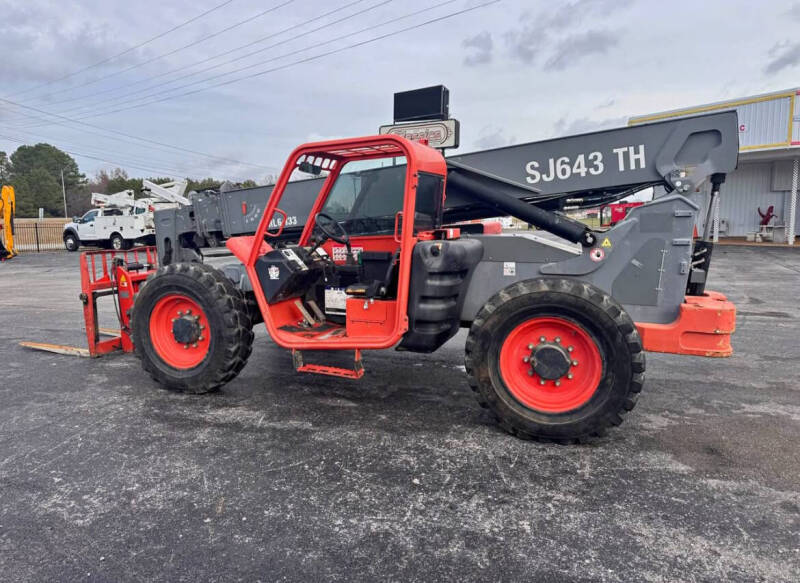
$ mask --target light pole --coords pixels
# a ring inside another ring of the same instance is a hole
[[[69,218],[67,210],[67,205],[65,187],[63,171],[63,167],[60,171],[62,188],[62,192],[64,207],[65,219]]]

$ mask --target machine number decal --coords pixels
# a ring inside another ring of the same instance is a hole
[[[280,271],[278,267],[276,266],[271,266],[268,270],[268,275],[271,280],[275,280],[279,279]]]
[[[543,164],[536,160],[529,161],[525,166],[527,183],[533,184],[558,180],[565,180],[577,175],[583,178],[589,175],[599,175],[604,173],[606,169],[603,153],[599,151],[594,151],[587,154],[580,153],[573,159],[568,156],[552,157]],[[616,157],[618,171],[623,172],[645,168],[645,147],[643,143],[635,146],[627,146],[612,148]]]
[[[503,276],[516,276],[516,262],[503,262]]]

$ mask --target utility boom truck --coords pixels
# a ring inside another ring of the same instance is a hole
[[[166,208],[190,204],[190,200],[183,196],[187,185],[185,180],[166,183],[159,185],[144,179],[142,192],[150,193],[152,197],[135,199],[134,190],[126,190],[109,195],[92,192],[91,203],[98,208],[89,211],[81,217],[76,217],[64,226],[63,235],[64,245],[68,251],[76,251],[84,244],[96,245],[117,250],[129,249],[135,244],[154,244],[155,238],[154,211],[158,208]]]
[[[684,196],[709,178],[716,198],[726,173],[736,168],[738,147],[736,113],[728,112],[595,133],[447,158],[429,146],[391,134],[304,144],[292,152],[268,200],[254,235],[234,237],[225,243],[240,262],[217,269],[201,263],[181,262],[160,266],[140,288],[132,310],[132,340],[144,369],[168,389],[197,393],[214,392],[241,372],[252,350],[254,324],[263,321],[274,342],[291,352],[296,371],[352,378],[363,377],[362,350],[389,349],[432,353],[464,327],[469,329],[465,349],[466,375],[480,403],[494,414],[503,428],[520,437],[569,442],[592,438],[621,423],[623,414],[633,408],[644,383],[645,350],[704,356],[728,356],[736,308],[720,294],[704,290],[713,247],[706,236],[693,244],[692,234],[699,206]],[[663,185],[672,193],[630,211],[626,219],[600,233],[547,208],[559,202],[598,205],[652,185]],[[449,221],[510,214],[556,236],[473,233]],[[320,175],[317,192],[297,234],[287,238],[284,230],[296,173]],[[353,368],[310,364],[307,352],[353,351]]]

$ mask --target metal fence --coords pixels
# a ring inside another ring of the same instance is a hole
[[[63,241],[63,224],[47,222],[24,222],[16,221],[14,227],[14,233],[15,247],[18,253],[33,252],[41,252],[66,251]]]

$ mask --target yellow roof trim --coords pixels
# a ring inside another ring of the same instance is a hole
[[[793,101],[796,94],[796,89],[789,92],[770,95],[702,106],[643,116],[633,117],[629,120],[628,125],[636,125],[636,124],[662,120],[682,116],[702,113],[724,109],[734,108],[739,106],[781,99],[789,98]],[[790,132],[791,130],[791,120],[790,122]]]

